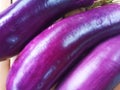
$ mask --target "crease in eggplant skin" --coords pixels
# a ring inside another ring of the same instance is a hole
[[[42,30],[43,30],[53,23],[56,20],[67,12],[74,9],[81,7],[86,7],[92,4],[93,2],[93,0],[83,0],[85,1],[77,0],[17,0],[15,3],[10,6],[7,10],[0,14],[0,46],[0,59],[8,58],[13,56],[19,53],[30,40],[38,34],[42,32]],[[16,38],[11,38],[13,36]]]
[[[7,90],[48,90],[65,71],[84,51],[98,43],[106,39],[114,36],[120,34],[120,17],[119,19],[120,14],[119,9],[120,11],[120,5],[118,4],[111,4],[102,7],[96,8],[92,10],[85,12],[84,13],[75,15],[60,21],[54,24],[45,30],[28,44],[19,55],[12,67],[9,74],[7,82]],[[57,67],[54,69],[50,69],[51,67],[52,66]],[[73,41],[69,42],[68,41],[70,37]],[[67,45],[65,44],[67,41]],[[82,31],[85,30],[85,32]]]
[[[80,62],[79,63],[71,72],[67,77],[66,75],[66,79],[62,81],[60,85],[57,86],[56,90],[105,90],[108,86],[119,73],[120,69],[120,47],[119,49],[120,41],[120,35],[115,37],[105,41],[106,42],[103,42],[99,45],[85,58]],[[114,90],[111,88],[109,89],[106,90]]]

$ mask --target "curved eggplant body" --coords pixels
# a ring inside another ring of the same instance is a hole
[[[80,62],[74,69],[66,78],[61,84],[61,85],[58,86],[57,90],[106,90],[107,87],[113,79],[114,78],[120,73],[120,36],[116,36],[118,37],[113,38],[101,44],[95,48],[96,49],[92,51],[92,53],[85,58],[82,63]],[[113,88],[110,89],[113,90]]]
[[[73,9],[75,9],[79,7],[83,7],[91,5],[93,2],[93,0],[83,0],[85,1],[77,0],[18,0],[17,2],[10,6],[7,10],[2,13],[1,12],[0,19],[0,59],[2,59],[10,57],[19,53],[24,46],[35,36],[51,24],[57,19],[61,16],[65,14],[67,12]]]
[[[51,86],[64,72],[83,52],[92,46],[97,44],[102,41],[110,37],[120,34],[120,5],[118,4],[110,4],[112,5],[107,5],[102,7],[96,8],[92,10],[67,18],[56,23],[51,26],[45,30],[31,41],[23,50],[19,55],[12,67],[10,73],[8,77],[7,86],[7,90],[48,90]]]

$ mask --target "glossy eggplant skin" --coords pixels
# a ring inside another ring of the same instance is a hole
[[[10,57],[19,53],[24,46],[35,36],[51,24],[57,19],[61,16],[65,14],[67,12],[74,9],[81,7],[85,7],[91,5],[93,2],[93,0],[83,0],[85,1],[77,0],[19,0],[14,4],[10,6],[5,12],[1,13],[0,18],[0,59],[2,59]]]
[[[120,6],[119,4],[112,4],[97,8],[96,8],[92,10],[67,18],[56,23],[51,26],[45,30],[31,41],[22,51],[19,55],[12,67],[9,74],[7,82],[7,90],[49,90],[49,89],[53,84],[64,72],[82,53],[89,48],[110,37],[120,34]]]
[[[98,46],[84,59],[78,64],[66,78],[66,79],[62,81],[60,85],[58,86],[56,90],[106,90],[106,89],[111,82],[120,72],[120,35],[118,36],[117,36],[108,40],[103,43],[102,43]],[[113,90],[113,88],[110,89]]]

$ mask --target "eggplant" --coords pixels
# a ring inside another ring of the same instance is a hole
[[[114,78],[120,73],[120,35],[118,36],[117,36],[108,40],[103,43],[102,43],[95,48],[90,55],[89,55],[84,59],[80,62],[79,63],[71,72],[65,79],[65,80],[62,81],[60,85],[59,84],[56,90],[106,90],[106,89],[110,83],[113,79]],[[112,88],[111,88],[112,90],[114,89]]]
[[[118,4],[112,4],[100,7],[81,13],[67,18],[55,23],[49,27],[33,39],[21,52],[18,56],[10,71],[7,81],[7,90],[49,90],[50,88],[59,78],[67,69],[72,63],[76,61],[79,56],[86,50],[99,43],[107,39],[116,35],[120,34],[120,5]]]
[[[50,25],[57,19],[63,15],[67,12],[74,9],[81,7],[85,7],[90,5],[92,4],[94,0],[83,0],[85,1],[77,0],[18,0],[7,9],[7,10],[0,14],[0,51],[0,60],[3,59],[11,57],[19,53],[30,40],[34,37],[41,32]]]
[[[118,90],[120,82],[120,71],[119,74],[116,75],[110,83],[106,89],[107,90]]]

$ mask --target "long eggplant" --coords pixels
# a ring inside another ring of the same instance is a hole
[[[120,71],[119,74],[116,75],[107,87],[106,90],[118,90],[120,89],[119,85],[120,85]],[[118,88],[119,88],[119,89],[118,89]]]
[[[7,90],[49,90],[49,89],[54,82],[61,76],[72,63],[76,61],[77,57],[79,57],[86,50],[94,45],[95,45],[106,39],[116,35],[120,34],[120,5],[118,4],[112,4],[97,8],[96,8],[92,10],[66,18],[54,24],[45,30],[31,41],[22,51],[18,56],[10,71],[7,82]]]
[[[35,36],[51,24],[57,19],[64,14],[69,11],[75,9],[79,7],[84,7],[88,6],[92,4],[94,0],[19,0],[17,1],[7,9],[7,10],[0,14],[0,60],[6,58],[13,56],[19,53],[26,44]]]
[[[101,44],[94,49],[91,54],[86,57],[86,58],[81,61],[83,61],[82,63],[80,62],[72,71],[66,78],[66,79],[62,81],[60,85],[58,86],[56,90],[106,90],[111,81],[120,73],[120,34],[119,36],[112,38]],[[112,90],[114,89],[112,88],[111,88]]]

